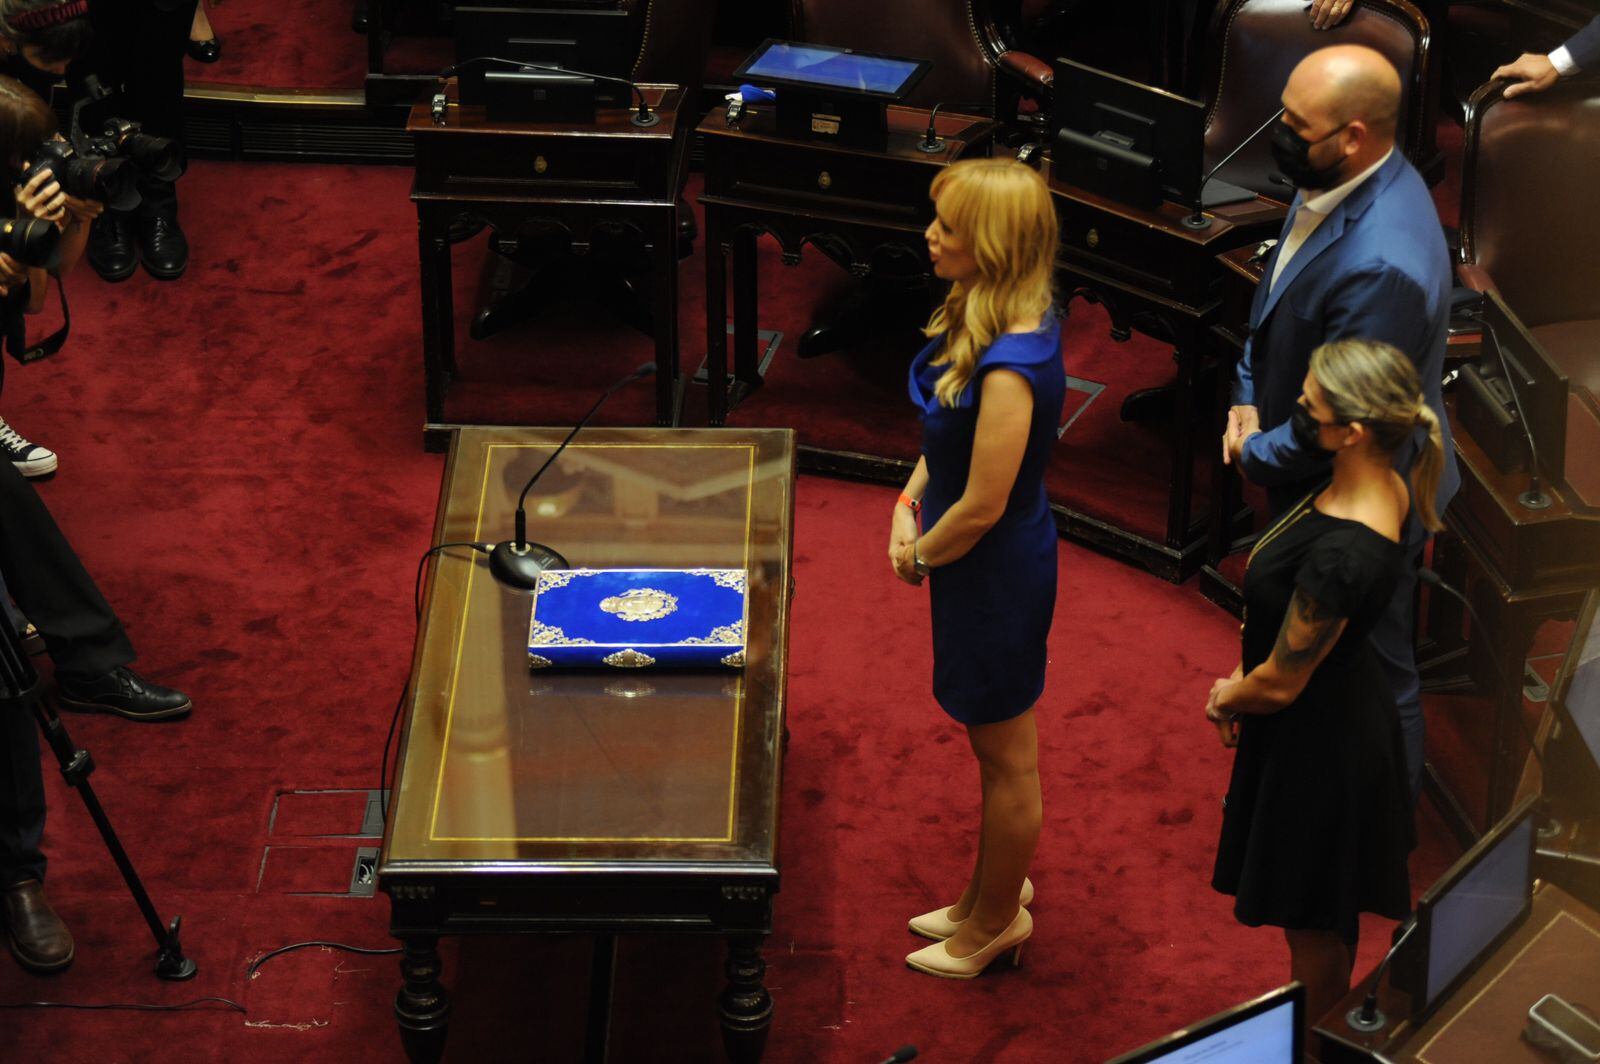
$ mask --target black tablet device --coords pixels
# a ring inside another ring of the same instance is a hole
[[[1532,911],[1532,862],[1536,839],[1535,812],[1538,796],[1526,800],[1492,828],[1417,901],[1416,947],[1396,973],[1395,984],[1411,997],[1413,1024],[1420,1024],[1431,1011],[1477,969],[1483,958],[1514,932]]]
[[[1283,1064],[1301,1064],[1304,990],[1297,981],[1215,1015],[1113,1060],[1109,1064]]]
[[[1600,590],[1590,590],[1578,614],[1570,645],[1552,690],[1551,704],[1555,712],[1558,728],[1544,749],[1547,792],[1582,817],[1600,812],[1600,624],[1596,623],[1600,607]]]
[[[734,72],[733,79],[776,88],[781,102],[785,86],[814,92],[859,94],[884,102],[902,101],[931,68],[931,61],[889,56],[821,45],[768,39]]]

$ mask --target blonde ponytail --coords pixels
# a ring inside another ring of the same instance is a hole
[[[1444,464],[1443,440],[1441,427],[1436,413],[1424,402],[1419,402],[1413,424],[1426,429],[1426,438],[1411,472],[1411,483],[1414,501],[1423,524],[1428,530],[1438,532],[1444,527],[1436,511],[1435,500]]]

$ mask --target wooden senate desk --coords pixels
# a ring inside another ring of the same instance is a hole
[[[1127,206],[1051,178],[1051,187],[1062,229],[1057,273],[1063,305],[1078,297],[1104,305],[1111,318],[1113,339],[1126,340],[1136,330],[1173,345],[1177,370],[1171,391],[1147,406],[1146,415],[1168,425],[1171,449],[1165,530],[1155,541],[1137,530],[1117,528],[1086,515],[1067,512],[1069,530],[1170,580],[1181,581],[1196,571],[1204,559],[1209,507],[1195,508],[1197,463],[1208,465],[1221,437],[1225,407],[1224,379],[1232,362],[1218,357],[1213,330],[1223,311],[1223,270],[1218,254],[1277,235],[1287,207],[1264,197],[1211,210],[1212,226],[1196,231],[1181,224],[1190,209],[1168,201],[1155,211]]]
[[[1389,1062],[1393,1064],[1547,1064],[1554,1059],[1521,1039],[1529,1008],[1546,993],[1555,993],[1571,1002],[1593,1003],[1600,992],[1600,915],[1550,883],[1536,884],[1532,911],[1524,924],[1486,958],[1477,971],[1419,1026],[1412,1023],[1408,998],[1385,980],[1379,993],[1379,1009],[1392,1020],[1380,1031],[1367,1035],[1354,1030],[1344,1021],[1349,1009],[1359,1006],[1373,983],[1370,974],[1334,1009],[1316,1024],[1311,1051],[1322,1064],[1353,1064],[1357,1062]]]
[[[772,1014],[761,953],[779,883],[777,847],[795,472],[793,434],[786,430],[591,429],[562,455],[559,465],[574,473],[557,492],[529,495],[530,535],[562,553],[576,567],[740,567],[748,573],[747,664],[743,670],[529,672],[527,646],[531,598],[494,583],[482,556],[457,549],[436,557],[417,643],[391,805],[378,868],[379,886],[392,900],[391,932],[405,945],[396,1011],[406,1052],[413,1061],[436,1060],[443,1050],[449,1006],[441,981],[438,936],[461,934],[564,933],[595,936],[587,1059],[604,1060],[615,936],[632,933],[712,934],[728,938],[728,982],[717,1006],[729,1055],[738,1062],[759,1060]],[[509,537],[518,490],[564,434],[556,429],[473,428],[457,430],[446,469],[434,542],[491,541]]]
[[[713,109],[696,130],[706,141],[704,215],[707,266],[706,307],[710,424],[723,425],[728,409],[762,384],[757,354],[758,271],[755,242],[763,230],[777,238],[785,265],[798,265],[806,243],[821,245],[848,261],[851,274],[864,279],[887,260],[897,258],[932,278],[923,232],[934,217],[928,189],[939,170],[962,158],[987,155],[998,124],[989,119],[951,113],[940,114],[935,126],[943,148],[930,153],[918,149],[930,118],[928,110],[889,106],[887,149],[877,151],[780,136],[773,108],[747,109],[737,126],[728,126],[725,106]],[[907,463],[858,455],[843,455],[806,447],[801,456],[809,468],[902,480],[911,467]],[[733,277],[733,382],[727,385],[728,259]]]
[[[585,245],[596,226],[618,224],[634,230],[649,247],[653,330],[655,335],[657,425],[676,425],[683,392],[678,367],[677,300],[677,196],[682,185],[689,121],[683,88],[647,84],[639,87],[661,121],[646,129],[631,124],[632,109],[602,108],[592,125],[513,123],[489,123],[483,107],[456,104],[456,80],[448,80],[443,121],[435,121],[429,98],[413,105],[406,127],[415,144],[416,174],[412,195],[418,211],[426,400],[425,443],[430,450],[443,450],[449,439],[443,401],[455,368],[450,226],[458,218],[480,219],[507,236],[538,222],[550,222],[570,233],[575,245]]]
[[[1528,747],[1516,715],[1524,713],[1524,665],[1540,626],[1547,621],[1575,617],[1586,590],[1600,585],[1600,515],[1577,511],[1566,498],[1564,485],[1543,479],[1553,504],[1542,510],[1527,509],[1518,500],[1530,483],[1526,473],[1501,473],[1455,415],[1455,398],[1447,399],[1462,485],[1443,516],[1448,530],[1436,539],[1431,568],[1466,593],[1483,619],[1483,629],[1467,624],[1455,602],[1437,594],[1430,597],[1418,662],[1426,689],[1447,691],[1470,680],[1472,688],[1489,693],[1487,712],[1473,715],[1469,705],[1456,706],[1451,725],[1460,728],[1463,741],[1456,745],[1477,756],[1457,762],[1430,761],[1441,789],[1455,801],[1454,816],[1481,834],[1510,808]]]

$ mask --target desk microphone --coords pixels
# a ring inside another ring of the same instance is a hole
[[[653,362],[646,362],[610,386],[574,426],[561,443],[526,483],[520,494],[514,518],[514,539],[495,543],[489,553],[490,572],[502,584],[516,589],[531,590],[536,587],[540,573],[548,569],[564,569],[569,567],[567,560],[550,547],[527,540],[525,502],[528,492],[611,395],[627,384],[655,373],[656,367]]]
[[[1185,227],[1194,230],[1203,230],[1210,227],[1213,220],[1204,213],[1203,202],[1203,193],[1206,186],[1239,152],[1275,123],[1283,114],[1286,108],[1280,107],[1269,119],[1243,140],[1204,176],[1196,193],[1193,212],[1182,220]]]
[[[880,1064],[904,1064],[918,1057],[918,1051],[915,1046],[906,1045],[901,1047],[884,1060]]]
[[[443,79],[459,72],[462,68],[481,63],[496,62],[524,69],[553,73],[564,73],[627,86],[632,90],[637,99],[637,110],[629,120],[635,127],[648,128],[659,124],[660,116],[650,108],[642,91],[637,84],[624,78],[597,74],[572,68],[493,56],[478,56],[463,60],[439,72],[438,77]],[[439,110],[437,97],[435,97],[435,111]]]
[[[1371,1033],[1382,1029],[1388,1023],[1387,1018],[1377,1006],[1378,988],[1393,958],[1418,925],[1414,915],[1408,919],[1404,932],[1389,950],[1379,965],[1370,990],[1359,1007],[1350,1009],[1345,1016],[1347,1025],[1353,1029],[1365,1033]]]
[[[1534,441],[1534,435],[1521,403],[1520,396],[1509,369],[1504,350],[1493,324],[1480,311],[1470,316],[1488,331],[1495,347],[1503,376],[1513,401],[1513,409],[1524,432],[1530,454],[1530,479],[1528,489],[1517,497],[1519,504],[1529,510],[1541,510],[1549,508],[1552,504],[1551,498],[1542,490],[1540,472],[1541,465]]]
[[[933,154],[943,151],[946,142],[936,134],[936,121],[939,110],[945,105],[942,101],[935,104],[931,110],[927,126],[923,140],[917,143],[916,147],[924,153]]]

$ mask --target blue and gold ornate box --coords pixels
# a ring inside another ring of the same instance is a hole
[[[716,569],[573,569],[542,572],[535,592],[529,636],[529,656],[531,668],[742,667],[744,663],[747,583],[744,570]]]

